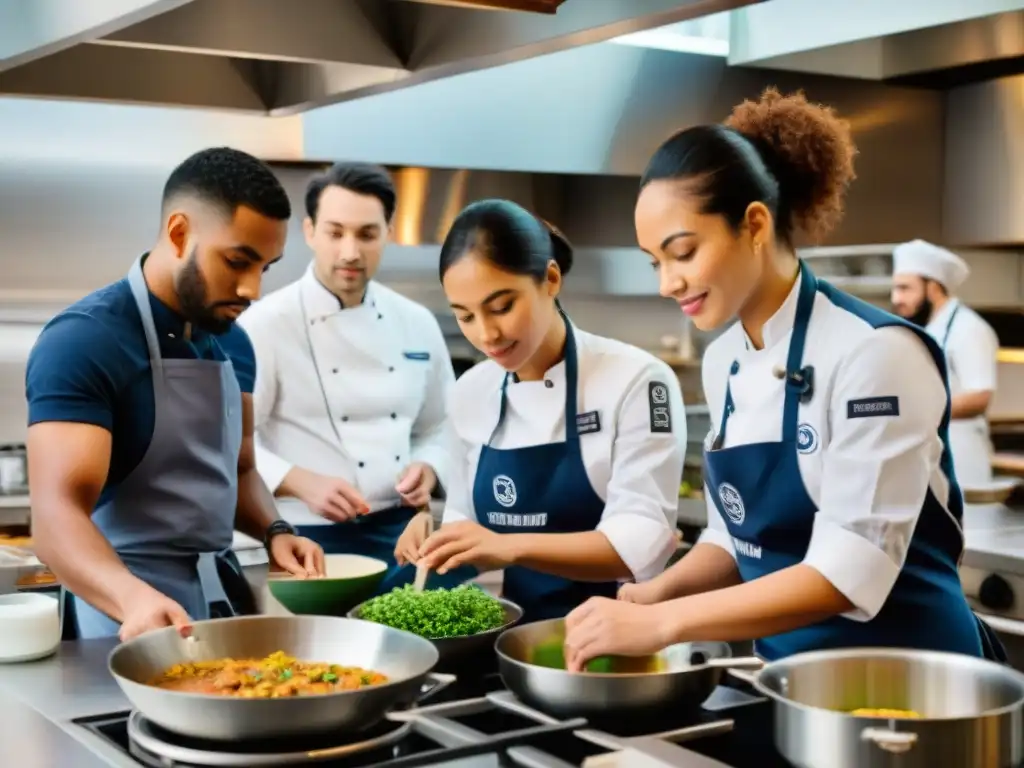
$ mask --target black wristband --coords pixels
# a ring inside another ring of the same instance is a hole
[[[266,530],[264,537],[264,543],[265,547],[269,547],[271,539],[275,536],[282,534],[296,535],[297,532],[294,526],[282,519],[278,519],[271,523]]]

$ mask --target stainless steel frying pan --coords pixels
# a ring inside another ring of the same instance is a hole
[[[565,642],[564,620],[558,619],[521,625],[502,633],[496,644],[500,672],[507,687],[526,704],[555,717],[581,717],[600,722],[612,720],[656,720],[668,711],[699,707],[715,689],[728,667],[762,668],[763,662],[755,657],[733,658],[728,644],[721,642],[694,642],[671,646],[658,654],[657,671],[620,673],[576,673],[535,663],[540,649],[549,649]]]
[[[309,734],[329,731],[355,734],[378,723],[392,709],[422,700],[454,681],[452,676],[430,674],[438,659],[438,651],[431,642],[412,634],[364,621],[334,617],[308,616],[251,616],[198,622],[193,627],[193,640],[183,640],[173,627],[149,633],[116,647],[108,659],[109,670],[133,706],[150,721],[170,731],[194,737],[217,740],[235,740]],[[174,664],[223,658],[262,658],[279,650],[300,660],[355,666],[380,672],[390,679],[386,684],[330,694],[276,699],[247,699],[180,692],[157,688],[146,684]],[[424,695],[423,688],[427,682],[435,684]]]

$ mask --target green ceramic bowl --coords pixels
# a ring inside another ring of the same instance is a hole
[[[267,585],[272,596],[289,612],[299,615],[343,616],[355,606],[372,596],[383,579],[388,567],[384,561],[359,555],[343,555],[325,555],[326,576],[322,578],[297,579],[287,575],[272,574],[268,576]]]

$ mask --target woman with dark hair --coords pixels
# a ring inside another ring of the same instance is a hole
[[[557,301],[564,277],[572,265],[572,250],[566,238],[527,211],[509,200],[486,200],[471,205],[457,217],[440,253],[440,279],[465,338],[489,358],[463,375],[456,383],[449,411],[459,438],[461,469],[454,472],[441,528],[424,541],[419,520],[410,524],[395,550],[398,562],[419,562],[443,575],[465,565],[481,570],[504,569],[504,596],[523,607],[527,621],[563,616],[591,596],[615,597],[619,581],[650,579],[662,571],[677,542],[674,534],[686,436],[682,397],[677,378],[666,364],[636,347],[584,332],[572,324]]]
[[[623,587],[617,600],[590,600],[567,618],[566,654],[573,670],[600,654],[645,654],[682,640],[756,640],[756,653],[770,660],[813,649],[882,645],[996,656],[989,634],[972,613],[961,588],[957,568],[963,550],[962,501],[948,450],[949,399],[943,354],[926,332],[821,282],[794,252],[796,237],[819,240],[840,220],[855,153],[848,125],[827,108],[769,89],[760,100],[739,105],[725,125],[696,126],[671,137],[655,152],[643,176],[635,216],[638,239],[659,274],[661,295],[674,298],[701,331],[736,321],[709,346],[703,361],[703,385],[714,423],[703,454],[709,526],[691,552],[655,580]]]

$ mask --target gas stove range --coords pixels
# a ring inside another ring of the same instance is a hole
[[[648,748],[668,749],[667,741],[690,751],[692,760],[678,765],[738,768],[790,768],[776,751],[772,739],[772,710],[769,702],[738,689],[720,686],[700,710],[666,714],[665,721],[627,728],[621,723],[588,723],[583,720],[558,720],[525,706],[506,690],[497,674],[464,677],[438,694],[428,705],[400,712],[363,735],[359,743],[339,744],[331,738],[232,743],[228,745],[178,737],[148,722],[137,713],[121,712],[74,721],[141,765],[156,768],[208,768],[214,766],[316,766],[320,768],[414,768],[418,766],[447,766],[451,768],[497,768],[504,765],[525,768],[575,768],[592,758],[639,744],[628,739],[641,739]]]

